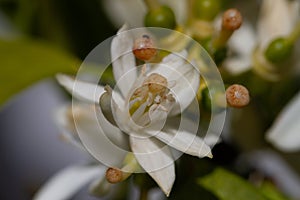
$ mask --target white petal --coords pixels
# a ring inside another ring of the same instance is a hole
[[[104,87],[91,83],[85,82],[78,80],[76,80],[72,77],[67,75],[59,74],[56,77],[59,83],[74,97],[80,100],[83,100],[92,103],[96,103],[98,104],[100,96],[105,92]]]
[[[72,166],[63,170],[50,179],[38,192],[33,199],[36,200],[62,200],[69,199],[79,190],[88,183],[94,179],[98,177],[104,176],[105,170],[105,166]]]
[[[132,119],[131,118],[129,113],[129,109],[128,105],[130,104],[125,104],[125,102],[122,98],[119,93],[113,91],[112,94],[111,102],[112,104],[112,113],[115,121],[119,128],[123,131],[127,133],[129,133],[131,130],[131,126],[136,126]]]
[[[92,155],[101,162],[109,166],[119,167],[119,166],[127,153],[128,145],[128,139],[127,135],[122,133],[118,128],[110,124],[105,118],[102,114],[100,109],[98,110],[92,106],[88,105],[83,105],[76,107],[73,106],[73,114],[77,132],[83,144]]]
[[[169,115],[176,115],[185,110],[188,105],[192,102],[195,97],[197,91],[200,83],[200,74],[196,68],[192,65],[186,62],[187,53],[185,50],[179,53],[173,53],[164,58],[161,64],[157,65],[153,70],[149,72],[149,74],[153,73],[157,73],[167,78],[168,82],[173,82],[176,84],[173,86],[168,87],[173,93],[176,100],[176,104]]]
[[[254,50],[256,43],[256,38],[255,33],[252,26],[246,21],[247,22],[244,22],[240,29],[239,29],[234,33],[230,39],[228,44],[229,48],[233,53],[233,54],[237,56],[232,56],[228,58],[224,61],[223,65],[230,73],[235,74],[239,74],[251,68],[252,60],[251,62],[252,52]]]
[[[211,150],[209,146],[199,137],[197,135],[184,130],[181,130],[169,129],[166,131],[161,131],[156,135],[155,136],[166,144],[180,151],[194,156],[202,157],[209,156],[207,157],[212,157]]]
[[[114,39],[112,40],[111,49],[111,53],[113,69],[114,79],[115,77],[117,87],[119,88],[124,98],[128,97],[128,93],[136,79],[137,79],[137,71],[136,67],[135,58],[132,52],[132,50],[134,42],[132,36],[129,31],[125,31],[129,28],[125,24],[118,32]]]
[[[72,106],[71,105],[67,105],[60,108],[55,112],[54,116],[54,120],[58,127],[62,132],[63,135],[62,136],[64,141],[68,142],[81,149],[84,150],[84,149],[77,135],[75,128],[74,120],[71,113]]]
[[[102,2],[107,14],[112,21],[116,27],[120,27],[122,24],[127,23],[132,27],[144,27],[144,17],[147,12],[147,7],[142,0],[116,0],[112,1],[110,0],[106,0]],[[161,4],[170,6],[169,7],[173,10],[176,17],[176,21],[181,24],[185,22],[187,14],[187,5],[186,1],[178,0],[160,0]]]
[[[144,17],[146,13],[147,9],[143,1],[139,0],[105,0],[101,2],[105,9],[106,13],[116,27],[119,27],[125,23],[127,23],[132,27],[141,27],[144,25],[143,20],[144,22]]]
[[[228,44],[229,48],[229,49],[242,56],[249,57],[249,59],[250,59],[252,52],[255,47],[256,44],[255,43],[257,39],[255,34],[254,29],[249,22],[245,21],[241,27],[237,30],[234,33],[230,39]]]
[[[130,137],[130,141],[132,150],[135,156],[139,163],[149,174],[157,183],[168,197],[173,185],[175,179],[175,172],[174,163],[169,147],[165,145],[156,139],[154,138],[146,138]]]
[[[99,124],[104,133],[106,133],[107,136],[114,144],[123,149],[128,149],[128,139],[127,135],[123,133],[120,129],[113,125],[108,121],[107,120],[101,111],[101,109],[97,107],[96,109],[97,113],[97,117],[99,121]]]
[[[298,93],[298,94],[283,110],[279,115],[272,126],[267,133],[267,139],[274,145],[278,148],[283,151],[287,151],[288,152],[300,150],[300,115],[299,117],[300,109],[300,93]]]
[[[252,63],[250,55],[248,56],[250,57],[241,57],[243,56],[237,57],[229,58],[224,61],[223,65],[231,74],[236,75],[246,71],[250,69],[252,65]]]
[[[168,108],[165,108],[161,105],[152,105],[150,108],[148,113],[145,113],[145,115],[148,115],[149,120],[149,124],[147,124],[146,128],[145,126],[145,130],[149,129],[154,131],[158,131],[162,129],[163,128],[167,118],[168,114]],[[146,125],[145,123],[144,126]]]
[[[295,14],[299,13],[292,11],[290,5],[290,1],[286,0],[263,0],[259,18],[258,23],[258,30],[259,44],[263,50],[275,37],[285,36],[289,34],[293,28],[295,24],[295,18],[296,20]]]

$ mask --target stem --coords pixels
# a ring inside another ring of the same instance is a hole
[[[160,6],[160,2],[159,4],[158,0],[144,0],[145,3],[148,8],[148,10],[154,10],[159,8]]]
[[[187,11],[188,15],[187,18],[187,22],[185,23],[190,24],[193,22],[194,18],[194,14],[193,10],[194,12],[194,6],[193,8],[194,4],[194,0],[187,0]]]
[[[213,47],[217,49],[226,45],[227,42],[233,33],[234,32],[230,30],[226,30],[222,28],[222,29],[217,37],[217,39],[216,37],[213,41]]]
[[[297,26],[296,24],[295,28],[288,37],[289,38],[287,38],[289,42],[293,43],[297,41],[300,36],[300,21],[298,21]]]
[[[140,190],[140,196],[139,200],[147,200],[148,198],[147,199],[148,195],[148,190],[144,188],[140,188],[141,192]]]

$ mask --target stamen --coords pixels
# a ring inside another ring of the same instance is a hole
[[[158,108],[162,108],[160,109],[168,113],[171,104],[175,102],[173,95],[169,93],[168,85],[169,83],[165,77],[157,73],[152,73],[144,80],[141,87],[137,88],[133,94],[130,99],[130,103],[129,112],[134,122],[140,126],[144,126],[148,125],[151,121],[149,117],[149,112],[153,111],[153,109]]]
[[[137,58],[141,60],[147,61],[152,59],[157,54],[157,50],[154,48],[154,44],[151,38],[147,35],[143,35],[142,37],[135,40],[133,48],[133,53],[135,56]]]
[[[228,105],[232,107],[239,108],[246,106],[249,103],[250,99],[249,93],[246,87],[242,86],[243,85],[234,84],[227,88],[226,93],[226,98]]]
[[[214,48],[218,49],[225,46],[227,42],[235,30],[239,29],[243,21],[241,13],[236,9],[229,9],[223,14],[222,21],[222,25],[221,30],[218,36],[214,39],[213,44]]]
[[[135,121],[139,119],[145,111],[147,106],[147,102],[145,102],[141,105],[140,105],[132,115],[132,119]]]
[[[147,85],[150,93],[157,94],[164,93],[166,91],[168,83],[166,78],[159,74],[155,73],[153,73],[144,81],[143,85]]]
[[[233,31],[239,29],[241,25],[243,20],[242,17],[241,13],[236,9],[229,9],[223,14],[222,21],[222,28],[228,30]]]
[[[118,183],[122,181],[123,179],[123,172],[120,170],[116,168],[108,168],[106,172],[106,178],[109,183]]]

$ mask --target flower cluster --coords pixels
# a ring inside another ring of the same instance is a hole
[[[86,148],[96,159],[102,163],[100,172],[93,167],[90,173],[101,177],[93,186],[92,191],[97,193],[108,188],[113,184],[122,182],[134,173],[147,172],[168,197],[175,181],[175,161],[183,153],[201,158],[206,157],[212,158],[212,146],[222,139],[213,134],[200,137],[199,132],[207,125],[216,129],[208,132],[221,133],[219,126],[210,126],[210,122],[225,117],[225,110],[229,107],[232,126],[225,137],[234,137],[235,132],[247,132],[244,127],[234,131],[234,115],[238,116],[237,123],[254,121],[259,133],[276,147],[284,151],[294,151],[300,149],[299,119],[298,115],[300,104],[299,93],[277,118],[278,111],[287,103],[286,99],[273,101],[275,96],[294,95],[295,91],[288,91],[277,85],[286,84],[299,75],[297,67],[299,61],[295,58],[298,50],[295,45],[300,35],[299,10],[300,2],[295,0],[261,0],[256,29],[240,9],[232,8],[222,11],[222,3],[218,0],[204,0],[170,1],[146,0],[114,1],[106,0],[103,5],[108,9],[108,14],[117,25],[125,23],[111,42],[111,58],[114,86],[86,82],[79,78],[61,74],[57,75],[57,81],[74,96],[72,107],[60,111],[60,123],[64,128],[65,136],[77,146]],[[169,29],[159,38],[155,38],[155,28],[141,28],[144,32],[138,37],[130,32],[127,23],[132,27],[143,26]],[[215,86],[218,81],[213,75],[215,70],[224,81],[220,90]],[[201,121],[195,117],[188,118],[182,113],[188,110],[190,116],[199,116],[199,107],[201,111]],[[273,123],[267,132],[265,127],[261,128],[260,122]],[[42,199],[49,194],[41,191],[37,199]],[[264,114],[252,117],[252,112]],[[82,185],[76,185],[69,195]],[[190,40],[196,41],[203,46],[193,44]],[[191,106],[197,101],[196,108]],[[220,120],[222,127],[224,122]],[[195,127],[194,131],[189,127]],[[50,191],[56,190],[50,187]],[[249,108],[244,110],[245,105]]]

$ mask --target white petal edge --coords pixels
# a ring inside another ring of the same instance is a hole
[[[257,38],[256,37],[255,32],[253,27],[249,22],[245,21],[241,27],[237,30],[234,33],[230,39],[228,43],[229,49],[242,56],[251,58],[251,56],[252,52],[255,47]]]
[[[300,109],[300,93],[298,93],[284,109],[280,113],[270,129],[268,130],[267,135],[267,140],[271,142],[272,144],[278,148],[283,151],[290,152],[300,150],[300,115],[299,117]]]
[[[37,193],[32,200],[62,200],[69,199],[85,185],[90,182],[94,179],[98,177],[104,177],[105,170],[105,166],[70,166],[59,172],[48,181]]]
[[[96,107],[97,119],[98,117],[99,124],[103,131],[106,135],[114,144],[123,149],[129,150],[128,141],[128,136],[124,133],[117,127],[113,125],[106,119],[101,110],[99,107]]]
[[[71,115],[72,111],[71,113],[72,106],[70,104],[62,106],[55,111],[54,116],[54,121],[57,125],[59,129],[62,133],[63,140],[73,145],[82,150],[85,150],[81,143],[76,139],[80,139],[76,137],[78,136],[77,135],[73,119]]]
[[[234,75],[239,74],[250,69],[251,68],[252,60],[251,62],[252,52],[255,47],[257,38],[256,37],[253,27],[251,26],[249,22],[245,21],[241,27],[241,28],[236,31],[235,32],[230,39],[228,45],[231,50],[232,51],[238,55],[231,57],[227,58],[224,62],[223,65],[230,73]]]
[[[125,23],[127,23],[132,27],[143,27],[144,23],[143,19],[146,14],[147,10],[147,8],[143,1],[137,0],[113,0],[115,1],[107,0],[102,1],[102,2],[107,14],[112,21],[116,27],[118,27]],[[176,21],[180,24],[184,23],[186,19],[187,13],[187,5],[186,1],[178,0],[160,0],[160,2],[164,5],[168,5],[173,10],[176,17]]]
[[[290,2],[287,0],[263,0],[262,2],[259,19],[258,20],[258,28],[257,26],[258,33],[259,41],[258,41],[261,48],[264,49],[271,41],[277,37],[284,36],[288,35],[290,33],[294,26],[295,20],[294,22],[295,16],[291,16],[297,12],[291,12],[290,7]]]
[[[128,95],[129,91],[137,78],[137,72],[136,67],[135,58],[132,52],[133,45],[134,43],[133,38],[131,34],[128,30],[128,25],[125,24],[118,32],[116,36],[113,38],[111,46],[111,55],[113,70],[114,77],[116,82],[116,85],[120,90],[125,99]]]
[[[82,100],[91,103],[96,103],[98,104],[100,96],[105,92],[104,87],[100,86],[96,84],[86,82],[78,80],[70,76],[62,74],[58,74],[57,73],[56,78],[60,85],[61,85],[74,97],[80,100]]]
[[[73,114],[77,132],[83,144],[90,153],[98,160],[103,163],[110,166],[120,167],[122,161],[127,154],[127,150],[128,139],[127,135],[122,133],[118,128],[112,125],[105,119],[103,115],[101,118],[100,108],[98,113],[95,109],[93,105],[81,105],[79,106],[73,106]]]
[[[101,1],[107,15],[116,27],[121,27],[124,23],[128,23],[131,27],[141,27],[144,25],[143,20],[146,13],[147,9],[143,1],[139,0],[105,0]]]
[[[249,57],[243,56],[242,56],[235,58],[236,57],[226,59],[223,64],[224,68],[229,71],[232,75],[237,75],[242,73],[250,69],[251,69],[252,62],[249,54]]]
[[[181,130],[174,130],[169,129],[167,132],[163,131],[160,131],[155,137],[157,138],[166,144],[184,153],[201,158],[206,156],[211,158],[212,156],[210,147],[199,137],[194,134],[187,131]]]
[[[154,138],[146,138],[130,137],[130,141],[132,150],[136,158],[139,163],[150,176],[156,181],[159,186],[168,197],[170,193],[175,180],[175,168],[173,159],[169,147],[165,145],[161,142]]]

